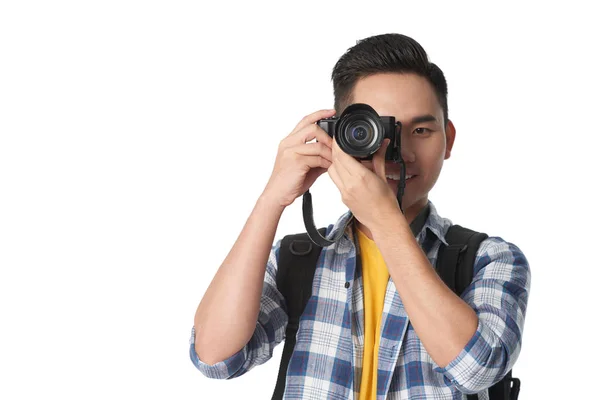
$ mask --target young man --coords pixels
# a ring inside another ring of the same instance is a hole
[[[472,283],[459,298],[441,280],[434,269],[438,250],[452,221],[440,217],[427,195],[438,179],[444,160],[450,157],[456,131],[448,116],[446,80],[441,70],[429,61],[426,53],[416,41],[403,35],[389,34],[363,39],[342,56],[332,71],[336,110],[323,110],[307,116],[281,142],[272,175],[238,239],[212,281],[197,310],[190,345],[190,357],[198,369],[207,377],[225,379],[239,376],[270,359],[274,347],[284,339],[287,317],[284,300],[275,283],[280,240],[271,248],[281,212],[312,185],[319,175],[327,171],[350,210],[326,230],[326,238],[333,238],[353,214],[355,219],[338,242],[323,249],[315,272],[312,295],[300,321],[297,342],[289,364],[284,398],[289,399],[407,399],[460,399],[469,394],[484,393],[512,368],[520,352],[530,281],[528,261],[518,247],[498,237],[488,237],[478,248]],[[407,182],[400,210],[396,197],[400,169],[384,159],[387,140],[370,162],[360,161],[347,154],[314,122],[341,112],[352,103],[367,103],[381,116],[393,116],[402,123],[401,155],[406,165]],[[428,212],[423,226],[413,233],[411,223],[422,213]]]

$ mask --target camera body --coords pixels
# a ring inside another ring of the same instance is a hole
[[[390,144],[386,150],[385,161],[391,161],[400,162],[400,139],[401,123],[392,116],[379,116],[371,106],[361,103],[356,103],[347,107],[339,117],[335,116],[317,121],[318,125],[331,137],[335,139],[341,149],[346,153],[361,160],[372,160],[373,156],[381,146],[385,138],[390,139]]]

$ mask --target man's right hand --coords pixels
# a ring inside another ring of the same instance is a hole
[[[280,142],[276,159],[272,174],[265,188],[263,194],[283,207],[290,205],[297,198],[308,190],[320,175],[326,172],[332,162],[332,145],[333,139],[321,128],[316,124],[318,120],[335,116],[335,110],[320,110],[303,118],[289,135]],[[318,142],[306,143],[316,138]]]

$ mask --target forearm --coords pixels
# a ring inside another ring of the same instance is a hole
[[[197,309],[194,323],[196,331],[195,349],[200,359],[204,362],[212,364],[225,359],[241,349],[251,338],[257,322],[266,267],[277,227],[284,208],[276,204],[263,194],[259,199],[234,245],[215,275]]]
[[[399,215],[372,230],[373,237],[382,254],[392,279],[401,298],[412,325],[430,356],[440,367],[444,367],[458,355],[471,338],[477,329],[478,319],[473,309],[448,288],[438,275],[416,241],[403,215]]]

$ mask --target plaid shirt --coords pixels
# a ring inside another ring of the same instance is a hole
[[[528,262],[519,248],[499,237],[489,237],[481,243],[476,257],[473,281],[460,297],[475,310],[479,320],[476,332],[457,357],[444,368],[439,367],[429,355],[414,330],[393,281],[388,281],[382,317],[382,327],[378,361],[377,399],[466,399],[466,394],[478,394],[478,399],[488,399],[487,388],[502,378],[513,366],[520,352],[531,277]],[[360,388],[364,340],[363,286],[360,268],[356,268],[357,247],[350,223],[340,241],[322,249],[314,278],[312,295],[300,320],[297,342],[288,367],[284,399],[357,399]],[[228,359],[211,366],[199,360],[194,347],[195,330],[193,326],[190,341],[190,359],[207,378],[230,379],[241,375],[270,359],[275,346],[284,340],[287,318],[284,299],[277,289],[275,278],[280,244],[279,239],[273,247],[267,263],[259,315],[254,334],[246,346]],[[436,264],[440,242],[446,244],[445,235],[452,222],[438,215],[430,200],[430,214],[416,238],[432,265]],[[327,226],[326,237],[331,238],[345,226],[352,214],[348,211],[333,225]]]

